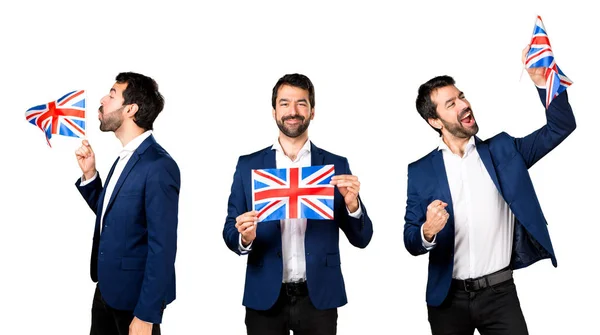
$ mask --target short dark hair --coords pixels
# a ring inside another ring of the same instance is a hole
[[[288,85],[300,88],[308,91],[309,95],[309,101],[312,109],[315,107],[315,96],[314,87],[312,83],[308,77],[301,74],[295,73],[293,74],[287,74],[282,77],[278,80],[276,84],[273,88],[272,97],[272,107],[275,109],[278,90],[282,85]]]
[[[429,118],[438,118],[438,115],[436,111],[437,106],[431,99],[431,93],[435,90],[443,87],[450,86],[455,84],[455,81],[452,77],[445,75],[441,76],[438,76],[431,79],[419,87],[418,94],[416,101],[416,107],[418,112],[423,119],[427,122]],[[435,130],[441,135],[441,130],[431,127]]]
[[[134,118],[134,122],[141,128],[145,130],[152,130],[154,121],[158,115],[164,108],[164,98],[158,90],[158,85],[154,79],[144,75],[132,72],[124,72],[119,74],[115,77],[118,84],[126,83],[127,86],[123,93],[124,102],[123,105],[134,104],[138,104],[138,110]]]

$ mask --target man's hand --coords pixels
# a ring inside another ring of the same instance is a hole
[[[340,193],[344,198],[345,203],[347,208],[350,213],[353,213],[357,211],[359,207],[358,196],[360,189],[360,183],[357,176],[352,175],[337,175],[332,177],[330,184],[337,186]]]
[[[235,226],[241,235],[242,245],[246,248],[256,237],[256,232],[258,216],[258,211],[250,211],[240,215],[236,218],[236,222]]]
[[[545,87],[546,83],[545,73],[546,73],[547,68],[543,67],[537,67],[533,68],[526,68],[527,71],[531,79],[536,85],[541,87]],[[530,45],[528,45],[523,49],[522,54],[522,62],[525,66],[527,52],[530,50]]]
[[[440,200],[435,200],[427,207],[426,220],[423,226],[423,234],[426,241],[431,242],[436,234],[443,229],[449,217],[449,213],[445,209],[448,203],[445,203]]]
[[[82,146],[76,150],[75,154],[79,165],[83,173],[85,180],[91,179],[96,173],[95,160],[95,156],[93,151],[87,139],[82,141]]]
[[[129,335],[150,335],[152,334],[153,324],[139,319],[136,317],[134,317],[129,327]]]

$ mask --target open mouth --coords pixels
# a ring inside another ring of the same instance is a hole
[[[473,125],[475,121],[471,111],[470,109],[466,111],[460,120],[461,124],[465,125],[466,126],[471,126]]]

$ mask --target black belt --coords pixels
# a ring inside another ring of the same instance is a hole
[[[513,278],[513,271],[509,268],[504,269],[488,275],[473,279],[460,280],[454,279],[452,281],[453,287],[457,290],[469,292],[477,291],[492,286],[502,283],[509,280]]]
[[[282,292],[283,292],[288,296],[307,296],[308,294],[308,290],[307,286],[306,281],[302,281],[304,282],[298,282],[282,283]]]

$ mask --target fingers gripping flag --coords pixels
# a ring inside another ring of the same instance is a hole
[[[85,137],[85,90],[78,90],[66,94],[57,100],[30,108],[25,113],[26,120],[40,129],[44,132],[49,146],[51,147],[50,140],[53,134],[74,137]]]
[[[525,67],[527,68],[538,67],[543,67],[547,68],[545,73],[546,81],[546,109],[549,106],[551,101],[573,83],[560,69],[556,64],[552,50],[547,33],[540,16],[538,16],[535,25],[531,42],[531,47],[526,56]]]
[[[324,165],[299,168],[279,169],[268,169],[252,170],[252,191],[253,209],[258,211],[258,221],[289,219],[298,218],[329,220],[334,220],[334,186],[330,182],[335,173],[334,165]]]

